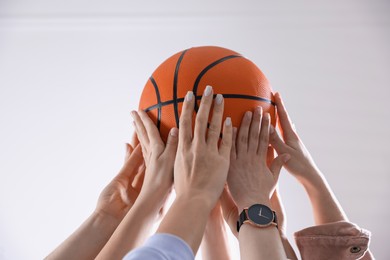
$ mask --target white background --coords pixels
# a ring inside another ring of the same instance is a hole
[[[241,53],[256,63],[268,77],[275,91],[280,91],[301,137],[330,183],[351,221],[372,231],[371,249],[378,259],[389,259],[388,239],[389,227],[390,140],[389,78],[390,74],[390,5],[388,1],[290,1],[286,4],[271,4],[267,1],[120,1],[40,1],[0,1],[0,259],[41,259],[75,230],[94,209],[99,193],[120,169],[124,154],[124,143],[129,141],[133,130],[129,112],[138,107],[138,100],[145,82],[156,67],[166,58],[179,51],[193,46],[214,45],[226,47]],[[284,171],[281,178],[281,190],[287,211],[289,237],[293,243],[293,232],[313,224],[311,209],[303,188]],[[232,253],[238,259],[238,246],[232,237]]]

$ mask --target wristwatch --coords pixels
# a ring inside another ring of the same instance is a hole
[[[239,232],[241,225],[245,223],[248,223],[254,226],[259,227],[267,227],[271,225],[273,225],[277,227],[277,219],[275,211],[272,211],[268,206],[260,204],[254,204],[248,208],[244,208],[244,209],[241,213],[237,222],[237,232]]]

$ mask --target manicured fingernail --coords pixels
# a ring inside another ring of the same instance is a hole
[[[135,120],[135,115],[136,111],[132,110],[134,111],[131,111],[131,115]]]
[[[191,101],[193,97],[193,92],[192,91],[188,91],[186,95],[186,101]]]
[[[269,121],[270,119],[270,114],[268,113],[265,114],[265,119]]]
[[[178,129],[176,128],[172,128],[170,132],[171,135],[175,137],[179,136],[178,135]]]
[[[217,104],[221,104],[223,100],[223,95],[219,94],[217,94],[215,100]]]
[[[212,91],[212,87],[209,85],[207,86],[206,87],[206,88],[204,92],[204,96],[209,96],[210,95]]]
[[[225,121],[225,125],[228,126],[232,125],[231,124],[231,118],[229,117],[227,117]]]
[[[251,111],[247,111],[245,114],[245,115],[247,119],[251,119],[252,117],[252,112]]]
[[[271,124],[270,126],[270,130],[269,128],[270,134],[273,134],[275,131],[273,126]]]
[[[257,114],[261,115],[262,113],[262,108],[263,107],[259,106],[255,108],[257,109],[255,110]]]

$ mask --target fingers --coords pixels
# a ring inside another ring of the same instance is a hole
[[[131,139],[130,144],[131,145],[133,149],[139,144],[139,140],[138,140],[136,132],[133,132]]]
[[[227,117],[225,120],[223,128],[223,132],[222,135],[223,135],[221,143],[219,147],[219,153],[223,155],[225,158],[229,158],[230,153],[232,144],[232,140],[233,130],[231,119],[230,117]]]
[[[271,125],[270,128],[270,134],[269,141],[272,146],[277,152],[279,154],[286,153],[287,151],[287,147],[283,140],[280,137],[275,128]]]
[[[192,140],[192,118],[194,109],[194,105],[195,99],[192,91],[188,91],[185,98],[182,108],[180,117],[179,128],[179,145],[181,145],[185,147],[188,147]]]
[[[164,146],[164,143],[161,138],[159,131],[154,123],[145,111],[139,109],[138,114],[139,115],[143,125],[146,130],[147,136],[150,142],[151,142],[154,144],[158,144],[162,146]]]
[[[126,143],[125,144],[125,155],[124,162],[126,162],[129,158],[131,154],[134,149],[133,148],[130,144]]]
[[[173,162],[175,157],[178,145],[178,129],[174,127],[170,130],[166,145],[165,152],[167,152],[170,158]]]
[[[269,146],[268,145],[267,156],[267,165],[269,168],[271,164],[275,157],[275,155],[273,147]]]
[[[285,140],[290,138],[294,138],[296,136],[293,125],[285,107],[282,99],[280,93],[277,92],[275,95],[275,101],[277,109],[277,112],[279,119],[280,124],[283,131],[283,136]]]
[[[213,112],[211,120],[209,127],[207,131],[207,143],[211,144],[212,145],[217,145],[221,131],[221,124],[223,115],[224,107],[224,100],[223,95],[219,94],[217,94],[215,99],[214,102]]]
[[[268,159],[266,158],[269,142],[269,131],[270,121],[270,117],[269,113],[265,113],[265,114],[262,119],[261,122],[260,136],[258,140],[258,147],[257,154],[264,157],[264,160]]]
[[[242,119],[239,131],[236,145],[237,149],[237,154],[243,153],[241,154],[246,154],[248,150],[248,137],[249,129],[252,117],[252,113],[251,111],[247,111],[244,115]]]
[[[270,166],[270,170],[274,176],[275,180],[277,181],[279,177],[280,172],[283,165],[290,159],[290,155],[288,154],[282,154],[275,158],[273,162],[272,162]]]
[[[132,111],[131,114],[134,120],[133,123],[134,124],[137,135],[138,140],[140,141],[141,145],[146,146],[144,145],[148,146],[150,141],[145,127],[142,120],[139,115],[136,111]]]
[[[237,158],[236,144],[237,132],[237,128],[235,127],[233,127],[232,143],[231,154],[231,160]]]
[[[206,142],[206,138],[205,140],[206,134],[207,126],[209,115],[210,110],[213,99],[213,90],[211,86],[207,86],[204,92],[202,97],[200,106],[197,114],[196,119],[194,134],[194,138],[203,142]]]
[[[137,173],[138,169],[143,163],[143,158],[142,154],[141,147],[142,146],[138,145],[137,146],[131,154],[129,158],[125,163],[119,173],[118,176],[126,176],[124,177],[129,178],[132,180]]]
[[[253,152],[257,152],[258,141],[260,128],[260,124],[262,116],[262,108],[261,106],[257,106],[255,110],[253,115],[252,120],[249,131],[248,151]]]

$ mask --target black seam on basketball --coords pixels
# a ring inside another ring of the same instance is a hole
[[[193,89],[194,96],[197,97],[197,91],[199,83],[201,79],[207,71],[214,67],[215,66],[227,60],[234,58],[243,57],[240,55],[230,55],[225,57],[224,57],[217,60],[207,66],[200,72],[195,81]],[[197,113],[199,108],[195,99],[194,108],[195,112]]]
[[[274,106],[275,106],[275,103],[271,100],[262,97],[246,95],[238,94],[222,94],[225,99],[229,98],[238,99],[243,99],[254,100],[268,103]],[[143,110],[146,112],[148,112],[152,110],[157,108],[161,108],[168,105],[173,104],[175,103],[175,101],[173,100],[168,100],[155,105],[149,107]],[[176,103],[182,103],[183,101],[184,103],[184,98],[178,98],[176,99]],[[194,98],[199,99],[203,98],[201,97],[203,96],[197,96]],[[216,96],[215,94],[214,97]]]
[[[156,94],[157,101],[158,107],[157,123],[157,127],[159,131],[160,130],[161,114],[161,102],[159,90],[156,82],[153,77],[152,75],[150,78],[150,80],[154,87]]]
[[[179,128],[179,117],[178,108],[177,95],[177,91],[178,75],[181,63],[182,60],[187,50],[184,50],[180,56],[176,64],[176,66],[174,76],[173,89],[173,93],[174,111],[175,119],[177,128]]]

